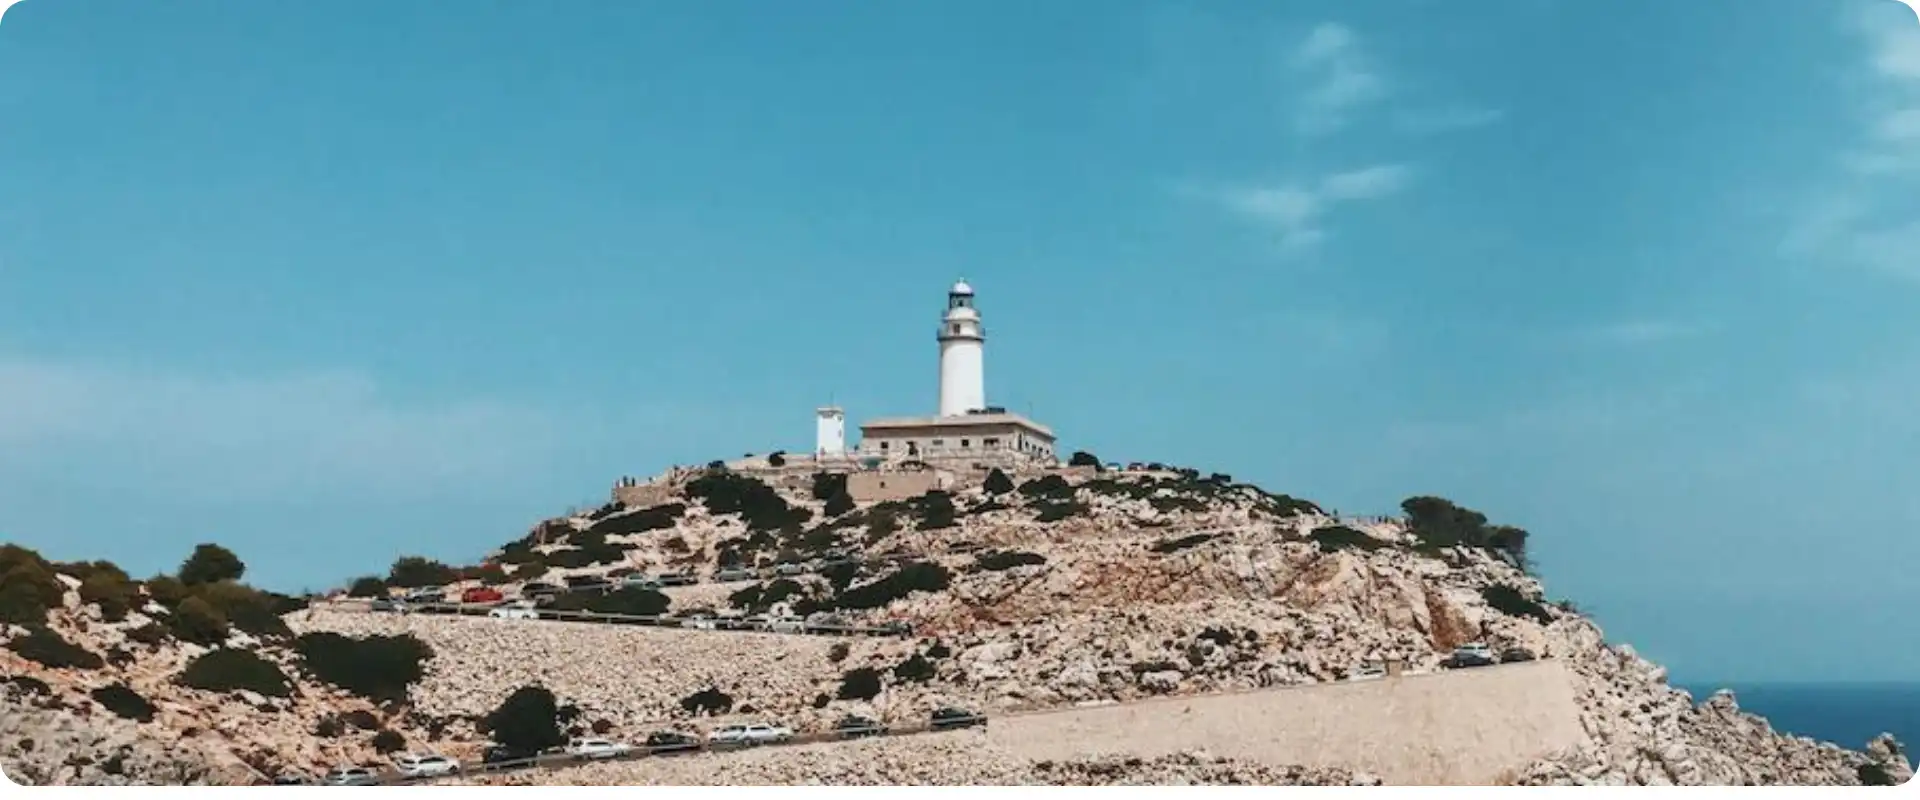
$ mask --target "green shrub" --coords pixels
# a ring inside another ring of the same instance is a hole
[[[387,585],[384,580],[376,576],[363,576],[352,580],[348,590],[348,596],[356,598],[375,598],[384,597],[389,594]]]
[[[169,624],[174,636],[180,640],[208,646],[215,645],[225,641],[229,632],[229,623],[223,614],[205,599],[197,595],[189,597],[173,609]]]
[[[1501,554],[1523,569],[1530,568],[1527,551],[1528,533],[1523,529],[1506,526],[1490,526],[1484,514],[1457,505],[1445,499],[1431,496],[1419,496],[1406,499],[1401,505],[1413,534],[1426,551],[1435,551],[1450,547],[1480,548]]]
[[[345,723],[337,715],[329,714],[317,721],[312,734],[319,738],[337,738],[345,732]]]
[[[472,571],[472,577],[487,586],[495,586],[506,583],[508,579],[505,569],[500,564],[488,563],[479,566]]]
[[[15,545],[0,545],[0,622],[30,626],[44,624],[49,610],[61,606],[65,589],[56,577],[52,566],[35,551]]]
[[[1022,566],[1042,564],[1048,562],[1044,556],[1035,553],[1018,551],[995,551],[976,556],[975,562],[968,571],[973,573],[1002,571]]]
[[[636,587],[624,587],[602,594],[574,593],[561,594],[549,607],[561,611],[584,611],[597,613],[636,616],[658,616],[666,614],[670,606],[670,598],[657,591]]]
[[[164,626],[155,622],[150,622],[137,628],[127,631],[126,636],[129,640],[151,646],[158,646],[171,638],[171,632]]]
[[[397,752],[405,749],[406,741],[400,733],[389,729],[383,729],[374,735],[370,743],[378,754],[387,754]]]
[[[935,666],[921,654],[916,653],[910,657],[894,667],[892,671],[897,679],[904,682],[914,682],[923,683],[932,679],[935,675]]]
[[[956,510],[947,491],[931,490],[918,499],[917,508],[920,516],[918,526],[920,530],[934,530],[947,528],[955,526]]]
[[[406,556],[398,559],[391,565],[386,584],[391,587],[408,588],[440,587],[455,582],[458,577],[454,570],[441,562],[418,556]]]
[[[828,517],[838,517],[853,511],[856,507],[856,502],[849,494],[843,491],[830,497],[826,502],[823,511]]]
[[[998,468],[992,468],[986,477],[983,484],[983,488],[986,493],[992,495],[999,495],[1014,491],[1015,486],[1011,479]]]
[[[290,636],[291,632],[281,617],[290,602],[295,607],[301,604],[296,599],[265,592],[229,581],[199,584],[192,589],[194,598],[203,600],[232,627],[261,638],[278,638]]]
[[[90,692],[91,697],[103,707],[122,718],[143,722],[151,721],[157,709],[141,695],[123,683],[116,683],[111,685],[95,689]]]
[[[687,713],[697,715],[704,713],[711,714],[720,714],[732,711],[734,704],[734,698],[712,686],[681,699],[680,705]]]
[[[673,528],[688,508],[682,503],[668,503],[617,516],[609,517],[594,524],[588,531],[602,535],[632,535]]]
[[[1076,451],[1070,457],[1068,465],[1072,467],[1093,467],[1098,468],[1102,465],[1097,457],[1090,453],[1083,451]]]
[[[1018,493],[1030,498],[1041,498],[1070,499],[1075,495],[1075,489],[1064,478],[1056,474],[1050,474],[1019,484]]]
[[[836,697],[841,700],[870,700],[879,695],[883,687],[880,674],[876,669],[869,667],[861,667],[846,672],[843,676],[843,680]]]
[[[237,581],[244,575],[245,565],[233,552],[217,544],[204,543],[196,546],[193,552],[182,564],[178,572],[178,578],[183,584],[190,586],[221,581]]]
[[[190,595],[188,587],[178,579],[170,576],[157,575],[144,582],[144,588],[149,599],[165,608],[174,609]]]
[[[848,481],[848,476],[844,473],[835,473],[817,472],[813,475],[811,493],[814,500],[825,501],[839,495],[845,494]]]
[[[1317,528],[1310,534],[1309,539],[1319,546],[1320,551],[1329,553],[1347,549],[1356,549],[1367,552],[1373,551],[1387,546],[1386,542],[1376,539],[1360,531],[1344,526],[1334,525]]]
[[[96,670],[105,666],[105,661],[101,656],[68,641],[55,632],[43,626],[31,626],[26,635],[17,637],[8,643],[8,648],[23,658],[53,669],[71,669]]]
[[[1857,766],[1856,775],[1861,785],[1868,786],[1894,786],[1899,785],[1890,772],[1885,766],[1877,763],[1867,763]]]
[[[689,482],[685,489],[689,497],[701,499],[712,514],[738,514],[750,530],[798,529],[812,514],[807,509],[792,507],[770,486],[758,479],[725,471],[713,471]]]
[[[546,565],[558,569],[577,569],[594,566],[624,562],[626,557],[623,549],[609,543],[601,542],[592,546],[559,550],[546,554],[544,560]]]
[[[96,572],[84,579],[79,589],[79,595],[82,602],[98,605],[104,621],[117,622],[125,619],[126,615],[141,601],[138,588],[123,572],[117,576],[103,571]]]
[[[786,463],[784,451],[777,451],[770,454],[767,459],[769,466],[774,467],[783,467]]]
[[[543,577],[549,572],[549,568],[545,563],[535,562],[522,565],[512,573],[512,579],[521,582],[533,581]]]
[[[227,649],[214,649],[197,658],[186,667],[179,677],[179,682],[187,687],[218,692],[251,691],[264,696],[285,697],[290,693],[290,683],[286,675],[274,664],[251,651]]]
[[[916,591],[935,592],[945,590],[950,584],[951,574],[944,566],[930,562],[917,562],[906,565],[877,581],[841,591],[833,600],[838,608],[853,610],[881,608]]]
[[[829,649],[828,656],[830,662],[838,663],[847,658],[850,654],[850,646],[845,642],[837,642]]]
[[[424,676],[424,662],[433,657],[433,651],[428,645],[410,634],[353,638],[326,632],[302,634],[294,643],[294,648],[301,658],[304,670],[314,678],[375,701],[400,700],[406,698],[409,687]]]
[[[1483,588],[1481,594],[1490,607],[1510,616],[1531,618],[1543,624],[1550,624],[1553,620],[1552,615],[1538,602],[1511,586],[1501,584]]]
[[[1168,554],[1192,548],[1216,538],[1218,534],[1194,534],[1174,539],[1157,542],[1149,548],[1151,552],[1162,554]]]
[[[1083,503],[1072,501],[1044,500],[1033,505],[1036,512],[1036,520],[1043,523],[1051,523],[1086,514],[1090,507]]]

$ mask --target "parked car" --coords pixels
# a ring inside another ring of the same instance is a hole
[[[485,750],[482,761],[484,767],[490,769],[501,769],[519,767],[532,766],[534,761],[540,754],[534,751],[500,745],[494,745]]]
[[[374,598],[370,604],[370,610],[376,612],[406,613],[410,610],[406,601],[392,598]]]
[[[842,633],[852,626],[852,621],[844,616],[823,612],[818,612],[808,616],[805,621],[805,632],[812,633]]]
[[[284,773],[275,776],[271,781],[271,785],[309,785],[313,782],[306,776],[295,773]]]
[[[808,628],[806,621],[798,617],[788,616],[774,617],[767,620],[765,630],[772,632],[797,634],[807,632]]]
[[[1528,649],[1517,647],[1513,647],[1505,650],[1501,653],[1500,658],[1501,663],[1510,663],[1527,662],[1536,660],[1536,655]]]
[[[537,603],[545,603],[550,602],[566,590],[555,584],[540,582],[531,582],[524,585],[520,591],[520,596],[524,599]]]
[[[1347,677],[1347,681],[1361,681],[1381,679],[1387,675],[1384,666],[1377,664],[1365,664],[1352,671]]]
[[[741,566],[722,567],[715,571],[712,576],[714,581],[720,583],[738,582],[756,579],[757,575],[751,569]]]
[[[571,593],[604,593],[613,589],[613,584],[602,576],[593,575],[591,576],[570,576],[565,578],[566,590]]]
[[[436,754],[426,753],[424,754],[404,754],[393,759],[396,769],[403,779],[417,779],[450,775],[458,772],[460,768],[458,761]]]
[[[934,711],[931,715],[930,722],[930,728],[937,730],[944,730],[974,727],[984,727],[987,723],[987,718],[967,710],[955,707],[944,707]]]
[[[834,730],[841,738],[849,739],[883,735],[887,733],[889,729],[885,724],[871,718],[857,715],[849,715],[844,717],[836,723]]]
[[[366,767],[352,766],[343,766],[327,773],[323,778],[323,784],[334,786],[365,786],[376,785],[380,782],[374,770]]]
[[[497,589],[490,587],[475,587],[464,590],[460,597],[460,602],[464,604],[487,604],[498,603],[504,600],[504,594]]]
[[[1483,643],[1469,643],[1456,648],[1448,660],[1446,665],[1452,668],[1467,668],[1487,666],[1495,664],[1497,660],[1491,650]]]
[[[576,759],[587,760],[612,759],[628,755],[632,750],[631,745],[602,738],[574,738],[566,746],[565,752]]]
[[[708,737],[710,743],[728,746],[753,746],[786,741],[793,737],[793,731],[788,727],[764,723],[728,725],[714,731]]]
[[[795,576],[803,574],[807,572],[808,568],[806,564],[798,562],[783,562],[778,564],[774,568],[774,572],[776,576],[787,577]]]
[[[691,614],[681,618],[680,627],[689,629],[708,630],[715,630],[719,628],[718,620],[710,614]]]
[[[512,605],[499,606],[488,611],[488,616],[497,619],[520,619],[537,620],[540,616],[538,611],[532,607],[531,601],[521,601]]]
[[[661,586],[659,578],[643,573],[636,573],[623,578],[620,584],[622,588],[655,589]]]
[[[677,731],[656,731],[648,736],[644,744],[651,754],[660,755],[700,750],[701,742],[693,736]]]
[[[657,577],[660,586],[667,587],[695,585],[699,582],[697,575],[687,571],[666,572]]]
[[[880,630],[887,635],[902,637],[911,637],[913,634],[913,626],[908,622],[901,620],[890,620],[880,625]]]
[[[444,589],[437,587],[426,587],[410,590],[403,595],[403,599],[409,603],[420,604],[441,603],[446,601],[446,593]]]

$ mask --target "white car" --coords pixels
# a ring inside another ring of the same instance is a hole
[[[539,614],[530,601],[521,601],[512,605],[497,607],[488,612],[489,617],[501,619],[539,619]]]
[[[460,768],[458,761],[436,754],[404,754],[393,759],[396,769],[403,778],[412,779],[444,776],[459,772]]]
[[[725,745],[757,745],[785,741],[791,739],[794,734],[790,728],[764,723],[728,725],[712,732],[708,738],[711,743]]]
[[[338,786],[358,786],[375,785],[379,783],[378,777],[373,770],[365,767],[351,766],[343,766],[330,771],[322,778],[322,782],[327,785]]]
[[[608,759],[622,757],[631,753],[632,749],[631,745],[602,738],[577,738],[571,740],[566,747],[566,753],[574,758],[586,760]]]
[[[805,633],[807,629],[807,624],[805,620],[798,617],[788,616],[773,618],[767,622],[766,630],[778,633]]]

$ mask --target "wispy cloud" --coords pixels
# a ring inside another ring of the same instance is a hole
[[[1839,156],[1846,173],[1810,198],[1783,236],[1782,253],[1859,268],[1920,282],[1920,209],[1911,200],[1920,190],[1913,179],[1920,178],[1920,27],[1911,11],[1883,1],[1854,5],[1845,18],[1847,28],[1866,48],[1859,68],[1872,90],[1862,105],[1861,127],[1854,146]]]
[[[1274,230],[1283,249],[1295,250],[1316,245],[1327,237],[1324,220],[1342,203],[1385,198],[1402,190],[1409,180],[1410,168],[1397,164],[1382,164],[1324,176],[1316,182],[1283,184],[1275,186],[1233,189],[1216,192],[1212,195],[1233,212]]]
[[[1505,119],[1506,113],[1500,109],[1465,107],[1452,107],[1400,113],[1395,120],[1397,127],[1404,132],[1417,135],[1429,135],[1481,128],[1497,124]]]
[[[1365,53],[1353,30],[1337,22],[1325,22],[1315,27],[1293,50],[1291,67],[1309,83],[1299,99],[1295,122],[1297,130],[1304,135],[1326,135],[1345,127],[1356,109],[1382,99],[1388,92],[1387,82],[1369,55]]]

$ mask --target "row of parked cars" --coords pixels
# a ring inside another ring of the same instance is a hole
[[[1455,649],[1442,663],[1442,667],[1454,669],[1482,667],[1505,663],[1516,663],[1536,660],[1536,655],[1529,650],[1519,647],[1511,647],[1496,653],[1484,643],[1475,642],[1463,645]]]
[[[609,760],[645,755],[658,756],[779,744],[793,741],[797,734],[789,727],[768,722],[734,723],[714,729],[703,740],[682,731],[655,731],[640,745],[599,737],[578,737],[555,751],[533,752],[495,745],[483,753],[481,770],[517,769],[543,762],[570,760]],[[408,753],[392,759],[392,774],[402,782],[450,776],[462,772],[460,761],[435,753]],[[383,771],[371,766],[343,766],[325,774],[318,783],[343,787],[384,784]],[[935,731],[985,726],[988,718],[959,707],[943,707],[930,714],[929,729]],[[889,734],[890,726],[865,716],[850,715],[839,720],[832,731],[833,738],[854,739]],[[274,779],[274,784],[297,785],[312,783],[301,776],[287,775]]]

